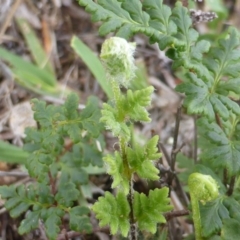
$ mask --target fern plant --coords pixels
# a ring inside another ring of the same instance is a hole
[[[110,131],[118,138],[120,150],[115,152],[114,155],[107,155],[103,159],[107,166],[108,172],[113,178],[112,188],[117,188],[117,193],[115,198],[111,193],[106,192],[104,197],[100,197],[98,202],[92,208],[100,222],[100,226],[110,225],[111,233],[114,234],[119,230],[124,237],[129,236],[129,239],[137,239],[137,227],[141,230],[149,231],[155,233],[157,223],[165,223],[165,219],[163,213],[171,209],[168,196],[168,188],[151,190],[148,196],[142,193],[140,194],[133,189],[133,185],[134,173],[140,177],[147,180],[159,180],[159,171],[151,161],[156,160],[161,156],[157,148],[158,138],[156,135],[143,146],[137,143],[130,143],[133,136],[131,129],[131,125],[136,121],[150,121],[146,107],[150,104],[153,87],[149,87],[134,91],[128,89],[130,82],[134,75],[135,68],[133,54],[135,47],[134,43],[129,43],[125,40],[117,37],[113,37],[104,42],[100,56],[104,64],[114,97],[113,101],[109,104],[105,103],[103,107],[101,120]],[[121,92],[122,86],[129,90],[125,93]]]
[[[205,40],[199,40],[199,34],[193,27],[188,9],[182,6],[179,0],[173,10],[163,4],[163,0],[134,0],[130,1],[124,0],[100,0],[96,2],[92,0],[78,0],[79,4],[85,8],[91,15],[94,22],[101,21],[102,25],[99,29],[100,36],[113,32],[119,37],[127,39],[137,33],[142,33],[149,37],[149,42],[158,44],[160,49],[166,51],[167,56],[173,60],[173,69],[180,69],[184,75],[184,83],[177,86],[176,90],[185,94],[184,106],[189,114],[195,114],[199,116],[198,126],[201,139],[204,144],[200,145],[202,152],[199,158],[199,164],[193,170],[212,176],[219,185],[219,197],[205,204],[200,206],[201,223],[201,233],[199,239],[203,237],[207,239],[236,239],[239,234],[239,228],[236,227],[240,220],[239,190],[240,156],[240,108],[236,101],[240,93],[240,62],[239,33],[235,28],[229,27],[224,36],[218,42],[217,46],[211,46],[211,43]],[[124,169],[121,164],[121,155],[129,154],[129,150],[124,150],[122,142],[127,142],[129,135],[126,127],[121,123],[110,129],[120,138],[121,154],[116,153],[114,158],[107,158],[107,162],[116,167],[111,169],[110,173],[116,176],[116,169]],[[118,106],[105,105],[104,112],[108,112],[109,121],[107,125],[119,121],[116,117]],[[125,194],[129,192],[127,183],[130,179],[128,173],[122,172],[114,183],[114,187],[120,183],[124,184]],[[140,148],[135,151],[130,151],[134,156]],[[115,226],[113,233],[117,230]],[[110,119],[110,112],[113,113]],[[137,118],[133,120],[143,120]],[[106,219],[103,223],[107,223]]]
[[[39,226],[39,221],[43,221],[47,237],[51,240],[56,240],[59,233],[63,230],[68,231],[67,226],[63,227],[66,215],[69,217],[69,228],[76,231],[88,233],[92,231],[92,226],[88,217],[89,209],[81,199],[84,199],[81,186],[88,183],[88,174],[85,167],[92,165],[102,166],[101,154],[96,146],[97,138],[102,127],[99,123],[100,111],[97,98],[90,97],[85,109],[78,113],[78,104],[79,100],[76,94],[70,94],[63,106],[46,105],[46,103],[36,99],[32,100],[35,120],[39,123],[39,129],[29,128],[26,131],[26,143],[24,149],[30,153],[25,165],[31,177],[37,181],[26,186],[22,185],[18,187],[10,186],[4,186],[0,187],[0,193],[1,197],[7,199],[4,206],[10,211],[10,215],[15,218],[28,211],[25,218],[21,223],[19,229],[19,234],[24,234],[29,232]]]

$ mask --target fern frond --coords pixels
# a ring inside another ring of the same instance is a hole
[[[228,34],[225,39],[220,39],[218,43],[219,43],[219,47],[213,47],[209,53],[209,58],[205,60],[205,63],[209,70],[213,73],[215,85],[219,82],[221,78],[225,76],[230,77],[234,77],[232,78],[239,76],[240,71],[239,66],[240,66],[239,62],[240,56],[239,41],[239,37],[236,29],[232,28],[229,28],[228,33]]]
[[[132,26],[134,26],[136,22],[130,17],[129,13],[122,8],[120,3],[118,1],[114,0],[102,0],[98,1],[98,4],[91,0],[79,0],[80,5],[85,7],[86,11],[92,14],[92,21],[96,22],[101,20],[104,24],[100,27],[99,32],[101,35],[105,35],[109,33],[114,31],[119,30],[119,33],[124,34],[127,39],[129,37],[133,34],[129,31],[123,31],[122,27],[126,26],[130,27],[130,30],[132,30]]]
[[[228,136],[215,122],[211,123],[206,119],[199,119],[198,124],[201,129],[206,140],[210,144],[206,145],[201,156],[205,160],[213,163],[214,167],[219,168],[224,168],[228,169],[229,176],[232,176],[240,173],[240,141],[233,136]],[[237,129],[234,123],[230,132],[235,132]]]
[[[167,7],[162,4],[162,0],[158,1],[154,0],[146,0],[141,3],[141,1],[135,0],[130,2],[125,0],[120,2],[121,1],[113,0],[110,1],[106,0],[99,0],[97,4],[92,0],[79,0],[79,4],[85,8],[92,16],[92,21],[102,21],[103,23],[99,30],[100,35],[105,35],[111,32],[116,32],[116,36],[122,37],[127,39],[131,37],[134,33],[143,33],[149,37],[151,42],[153,43],[157,42],[162,50],[168,46],[173,45],[179,47],[185,46],[184,42],[179,40],[173,36],[177,31],[177,27],[172,18],[170,18],[171,12],[170,8]],[[178,8],[182,8],[182,6],[178,4]]]
[[[89,212],[90,212],[89,208],[82,206],[78,206],[71,208],[71,210],[69,212],[70,224],[69,222],[71,229],[72,229],[79,232],[84,231],[85,231],[88,233],[92,231],[92,225],[88,216]]]
[[[156,180],[159,179],[159,170],[154,166],[152,162],[153,160],[157,160],[161,155],[156,147],[158,139],[158,136],[155,136],[146,143],[145,146],[141,146],[140,144],[136,144],[133,148],[127,148],[127,155],[128,161],[133,172],[136,172],[139,176],[139,177],[152,180]]]
[[[151,95],[154,89],[152,86],[151,86],[144,89],[138,90],[134,92],[132,90],[128,90],[126,98],[123,98],[123,99],[120,106],[124,107],[125,111],[125,119],[131,119],[135,121],[142,121],[147,122],[151,120],[148,115],[149,115],[146,109],[146,107],[150,105],[151,101]]]
[[[106,129],[107,129],[111,130],[114,136],[119,136],[123,137],[128,140],[130,139],[130,131],[128,127],[124,121],[124,119],[123,117],[119,118],[119,109],[114,108],[108,104],[104,103],[103,106],[103,108],[101,112],[102,114],[102,116],[100,120],[101,122],[105,123]]]
[[[129,218],[130,208],[126,197],[124,193],[122,192],[117,193],[116,199],[111,193],[107,192],[106,192],[104,197],[99,198],[97,204],[96,202],[92,208],[95,213],[96,213],[96,217],[100,220],[100,226],[110,225],[111,232],[112,234],[116,234],[118,230],[120,230],[122,234],[122,235],[126,237],[130,228]]]
[[[119,153],[117,152],[115,152],[114,156],[110,155],[108,155],[102,159],[107,163],[107,171],[113,178],[112,188],[118,187],[120,187],[126,195],[129,193],[129,174],[125,168],[123,162],[123,161]]]
[[[150,190],[149,195],[150,196],[147,196],[142,193],[140,194],[137,192],[134,193],[134,215],[138,224],[139,229],[142,230],[146,230],[152,233],[156,233],[156,224],[159,223],[165,223],[166,221],[163,215],[163,213],[168,211],[172,209],[172,206],[169,205],[170,200],[168,197],[168,193],[169,189],[165,187],[161,189]]]
[[[221,40],[219,42],[219,47],[211,49],[209,53],[210,59],[205,61],[204,63],[209,70],[207,75],[196,73],[187,73],[186,75],[187,81],[177,86],[176,90],[186,94],[186,98],[184,104],[187,108],[189,114],[200,114],[206,116],[211,121],[215,121],[215,113],[217,113],[226,121],[229,117],[231,113],[240,114],[240,106],[233,101],[229,99],[228,95],[231,90],[237,93],[240,91],[240,87],[236,85],[234,90],[233,84],[240,82],[236,77],[240,72],[239,62],[240,60],[240,50],[238,49],[239,41],[236,31],[234,29],[230,29],[229,34],[227,39]],[[223,78],[227,76],[228,78],[226,82]],[[210,71],[212,75],[209,75]]]

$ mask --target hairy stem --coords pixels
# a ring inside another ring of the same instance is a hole
[[[120,137],[119,136],[120,147],[121,155],[122,153],[123,164],[126,172],[128,172],[129,182],[129,192],[127,198],[130,208],[130,212],[129,216],[130,226],[129,239],[132,240],[137,240],[137,231],[134,219],[133,206],[133,191],[134,193],[133,187],[132,174],[128,164],[126,152],[126,143],[124,139]]]
[[[130,208],[130,226],[129,239],[132,240],[137,240],[137,232],[136,225],[134,220],[133,207],[133,183],[131,179],[129,183],[130,187],[130,190],[127,198],[128,200],[128,201]]]
[[[111,84],[113,92],[114,98],[114,100],[117,108],[118,102],[120,98],[121,93],[119,85],[116,81],[112,80],[111,79]]]
[[[192,207],[192,215],[194,224],[195,232],[195,236],[196,240],[202,240],[201,233],[201,219],[199,205],[198,200],[195,195],[190,192],[191,201]]]

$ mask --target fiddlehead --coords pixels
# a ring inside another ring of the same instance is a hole
[[[217,182],[209,175],[205,175],[200,173],[194,173],[190,175],[188,179],[188,183],[191,200],[193,216],[193,219],[195,228],[195,232],[196,240],[202,240],[201,231],[201,219],[199,205],[199,201],[203,203],[204,204],[209,201],[216,199],[219,195]]]

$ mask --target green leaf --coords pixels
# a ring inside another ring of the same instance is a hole
[[[71,180],[73,183],[78,184],[86,184],[88,181],[88,175],[86,171],[85,171],[83,167],[89,166],[90,164],[99,166],[99,167],[103,165],[102,156],[101,152],[100,152],[90,143],[84,143],[82,138],[82,143],[80,143],[73,145],[72,150],[72,151],[67,152],[63,157],[62,155],[60,163],[62,175],[61,173],[61,178],[63,178],[67,181]],[[93,168],[92,166],[90,169]]]
[[[50,187],[49,185],[45,185],[44,183],[38,183],[37,189],[38,195],[39,193],[38,200],[39,202],[44,205],[46,204],[47,206],[53,204],[54,204],[54,196],[51,192]]]
[[[1,197],[7,199],[6,203],[5,201],[5,206],[10,212],[11,217],[15,218],[19,216],[23,213],[27,211],[28,209],[32,204],[32,203],[27,197],[27,193],[24,186],[20,186],[16,188],[12,186],[8,187],[7,186],[3,186],[1,187],[0,188],[0,193]]]
[[[115,235],[119,229],[124,237],[128,236],[128,232],[130,227],[129,218],[130,208],[128,203],[127,198],[123,192],[118,192],[116,198],[110,193],[106,192],[104,197],[99,197],[98,202],[94,204],[92,208],[95,213],[96,213],[96,217],[100,220],[100,226],[104,226],[109,225],[111,230],[111,234]]]
[[[91,49],[90,49],[79,39],[75,36],[73,36],[71,40],[71,46],[75,51],[82,59],[93,74],[100,85],[109,98],[113,96],[111,89],[107,81],[106,82],[106,77],[104,69],[101,62],[100,61],[96,56]],[[119,26],[115,25],[113,25],[117,23],[116,21],[112,21],[106,26],[108,30],[111,25],[113,30]],[[103,33],[106,30],[102,29]],[[102,27],[103,29],[103,24]]]
[[[139,229],[142,230],[146,230],[152,233],[156,232],[157,223],[165,223],[166,221],[163,215],[163,213],[168,211],[172,209],[172,206],[169,205],[170,201],[168,197],[168,193],[169,189],[165,187],[161,189],[150,190],[149,195],[149,196],[144,195],[143,193],[139,194],[138,192],[134,192],[134,201],[133,205],[134,215],[138,224]]]
[[[77,94],[69,94],[63,106],[63,108],[65,119],[66,120],[61,123],[64,125],[64,129],[68,134],[73,142],[76,143],[80,141],[81,141],[81,134],[80,123],[80,119],[78,111],[79,98],[78,98]]]
[[[96,166],[89,165],[88,167],[83,167],[83,168],[89,175],[93,175],[104,174],[106,173],[106,169],[105,166],[100,167]]]
[[[101,35],[102,33],[107,34],[111,31],[114,31],[121,26],[124,24],[126,18],[127,19],[131,22],[131,19],[128,13],[129,12],[127,12],[121,8],[121,4],[117,1],[112,0],[110,1],[102,0],[98,2],[98,4],[92,1],[84,0],[79,0],[79,4],[85,7],[87,12],[91,13],[92,15],[92,21],[96,22],[97,21],[102,21],[107,23],[108,22],[114,19],[116,23],[114,24],[117,28],[115,29],[112,26],[108,32],[104,26],[102,31],[99,30]]]
[[[228,219],[223,222],[223,227],[221,231],[221,234],[222,240],[229,240],[238,239],[240,235],[239,221],[238,221],[234,219]]]
[[[116,21],[116,19],[110,19],[109,21],[104,23],[100,26],[99,31],[101,34],[103,36],[109,33],[110,32],[114,31],[120,27],[121,27],[122,24],[121,21]]]
[[[29,62],[25,61],[21,58],[14,54],[13,54],[10,52],[1,47],[0,50],[0,55],[2,59],[9,62],[14,68],[22,71],[23,72],[28,72],[28,76],[35,75],[34,79],[36,78],[39,80],[35,83],[37,87],[37,84],[44,86],[49,87],[55,87],[56,85],[56,80],[53,75],[43,70]],[[28,79],[29,81],[31,80],[29,79]]]
[[[100,129],[101,129],[101,124],[99,123],[101,112],[100,114],[100,110],[98,106],[99,101],[98,98],[94,97],[90,97],[88,100],[86,107],[81,113],[80,116],[83,127],[86,131],[94,137],[98,137]]]
[[[176,90],[186,94],[186,97],[184,101],[184,106],[186,106],[189,114],[201,114],[206,116],[211,121],[215,121],[215,112],[217,112],[224,120],[228,120],[231,111],[235,113],[240,113],[240,109],[239,106],[228,98],[228,97],[220,95],[215,92],[211,92],[211,90],[205,82],[192,73],[188,73],[186,76],[188,81],[184,83],[177,86]]]
[[[139,23],[144,23],[142,24],[147,25],[150,18],[150,17],[146,12],[142,11],[142,3],[138,0],[132,0],[131,2],[127,1],[123,1],[122,6],[122,8],[126,10],[130,15],[133,20]]]
[[[91,164],[95,166],[101,167],[103,164],[102,157],[102,153],[97,149],[96,148],[94,144],[91,144],[91,145],[87,142],[82,144],[83,158],[84,165],[88,165]]]
[[[194,160],[185,156],[181,153],[181,152],[177,154],[177,165],[181,170],[178,174],[178,176],[182,183],[187,184],[188,182],[188,178],[190,174],[194,172]]]
[[[10,210],[10,214],[12,218],[14,218],[18,217],[23,213],[24,213],[28,210],[31,205],[31,203],[23,202],[20,202]],[[13,198],[9,200],[5,203],[5,207],[8,208],[9,206],[9,201],[13,200],[17,200],[18,202],[19,198]],[[20,200],[21,201],[21,197]]]
[[[229,139],[225,132],[215,123],[210,123],[205,119],[198,120],[198,124],[201,128],[203,132],[203,135],[210,144],[203,149],[202,158],[206,161],[212,162],[215,167],[219,168],[227,168],[231,176],[239,173],[240,169],[240,155],[239,140]]]
[[[122,111],[126,111],[125,116],[126,114],[126,119],[128,116],[135,121],[143,121],[147,122],[151,120],[148,116],[148,113],[145,107],[149,106],[151,102],[151,95],[154,89],[151,85],[148,87],[140,90],[136,90],[134,93],[132,90],[128,90],[126,98],[123,98],[121,103],[119,107]]]
[[[37,93],[42,94],[52,95],[54,96],[59,95],[61,88],[61,86],[57,84],[57,82],[53,74],[46,71],[38,67],[31,63],[26,61],[14,54],[0,47],[0,53],[1,59],[2,59],[10,63],[12,67],[12,71],[15,77],[19,84]]]
[[[105,122],[106,128],[112,131],[114,136],[120,136],[125,138],[127,142],[130,138],[130,133],[129,128],[126,123],[131,121],[129,120],[140,121],[150,121],[146,107],[150,105],[151,99],[151,95],[154,90],[152,86],[139,90],[134,91],[130,90],[127,91],[127,95],[121,95],[116,107],[109,104],[103,104],[103,106],[101,122]]]
[[[240,221],[240,204],[237,200],[232,197],[228,197],[226,198],[225,198],[223,202],[224,206],[228,209],[230,217],[238,221]]]
[[[227,209],[223,204],[223,199],[220,197],[210,202],[208,202],[204,205],[200,205],[201,218],[202,228],[202,234],[204,237],[208,237],[212,234],[220,232],[219,231],[222,227],[222,223],[223,219],[228,219],[229,221],[229,213]]]
[[[220,236],[219,235],[215,235],[213,236],[212,236],[208,239],[211,240],[222,240]]]
[[[215,113],[218,113],[221,118],[226,121],[232,113],[239,115],[240,113],[240,106],[237,104],[228,97],[230,91],[238,93],[239,91],[239,86],[235,85],[235,91],[233,83],[234,84],[238,84],[239,80],[237,78],[240,72],[240,66],[239,62],[240,58],[239,41],[236,31],[230,28],[228,37],[219,41],[219,46],[211,49],[209,53],[209,57],[204,62],[203,66],[200,62],[201,67],[200,68],[188,63],[185,66],[196,71],[196,73],[191,72],[186,74],[186,82],[177,86],[176,90],[186,94],[186,97],[183,104],[187,107],[188,113],[193,114],[200,114],[206,116],[211,121],[215,121]],[[198,59],[201,58],[201,52],[204,52],[208,51],[208,47],[203,47],[204,43],[198,42],[192,49],[192,58]],[[196,52],[196,48],[200,51],[200,55]],[[182,64],[180,60],[178,64]],[[228,80],[224,80],[227,76]]]
[[[92,231],[92,225],[88,216],[88,215],[90,212],[88,208],[83,206],[78,206],[71,208],[71,210],[69,212],[70,226],[71,230],[73,230],[79,232],[84,232],[82,231],[89,233]]]
[[[143,4],[144,8],[149,15],[151,19],[149,22],[149,25],[155,29],[156,29],[163,33],[168,34],[175,34],[177,31],[177,27],[171,18],[170,18],[172,13],[170,7],[166,5],[164,5],[162,0],[150,0],[146,1],[143,1]]]
[[[172,18],[176,25],[178,30],[176,36],[181,40],[187,44],[187,48],[189,48],[193,42],[194,43],[197,40],[198,36],[198,35],[197,31],[192,28],[192,22],[190,16],[189,16],[187,8],[180,6],[182,5],[178,2],[173,10],[173,18]]]
[[[147,87],[149,84],[147,80],[148,76],[146,63],[145,63],[143,59],[142,59],[135,62],[137,69],[135,71],[135,76],[130,83],[130,87],[129,88],[133,90],[133,91],[142,89]]]
[[[71,181],[75,184],[86,184],[88,181],[88,175],[85,170],[82,169],[83,165],[81,159],[81,155],[79,155],[76,159],[76,153],[80,153],[79,149],[77,145],[74,145],[73,148],[74,153],[69,153],[69,152],[61,158],[61,164],[60,162],[61,168],[61,174],[60,179],[65,179],[65,181]]]
[[[49,239],[50,240],[56,240],[57,238],[57,236],[60,231],[61,219],[59,215],[58,215],[56,211],[51,211],[51,215],[47,218],[44,225],[45,225],[46,233]]]
[[[120,120],[118,118],[118,114],[119,114],[117,109],[113,107],[108,104],[104,103],[103,106],[103,110],[101,111],[102,115],[102,116],[100,119],[100,121],[104,123],[106,127],[106,129],[109,129],[115,137],[116,136],[120,136],[128,140],[130,139],[130,131],[126,123],[124,122],[120,122]]]
[[[58,191],[56,195],[55,196],[55,200],[60,204],[67,207],[71,207],[73,203],[73,202],[77,200],[79,196],[79,191],[76,187],[74,183],[70,182],[66,182],[61,179],[61,180],[58,187]]]
[[[228,32],[228,36],[224,39],[220,39],[219,42],[219,47],[213,48],[211,50],[209,54],[210,56],[205,62],[214,75],[215,78],[219,78],[217,80],[221,77],[225,76],[238,77],[240,72],[239,65],[240,54],[240,50],[238,49],[239,45],[239,37],[236,29],[232,28],[229,28]]]
[[[64,114],[67,120],[73,120],[77,118],[78,116],[78,112],[77,112],[79,101],[79,96],[78,98],[77,94],[69,94],[63,106],[64,112]]]
[[[129,193],[129,176],[127,170],[124,168],[123,161],[120,155],[116,150],[114,156],[108,155],[102,159],[107,163],[107,173],[113,177],[112,189],[113,188],[120,186],[121,190],[122,188],[124,192],[126,195]]]
[[[30,176],[35,177],[40,181],[44,181],[48,180],[48,176],[47,176],[49,165],[43,163],[39,160],[39,156],[41,160],[41,154],[31,154],[28,158],[27,160],[26,167],[28,170]]]
[[[25,219],[21,221],[21,223],[18,229],[19,233],[22,235],[31,231],[32,230],[36,229],[38,227],[39,223],[40,215],[40,211],[33,211],[35,212],[30,212],[27,214]]]
[[[3,162],[19,164],[23,164],[26,163],[26,160],[28,156],[28,153],[26,152],[21,148],[8,143],[3,141],[0,141],[0,160]]]
[[[222,81],[220,82],[217,90],[221,92],[224,92],[226,94],[231,91],[239,95],[240,93],[240,78],[232,78],[234,79],[225,80],[227,81]]]
[[[205,53],[209,51],[210,47],[210,42],[209,42],[205,40],[201,40],[197,42],[191,49],[191,58],[195,59],[196,60],[201,61],[203,56],[203,53]]]
[[[16,187],[12,186],[0,186],[0,192],[1,198],[5,199],[10,198],[16,195]]]
[[[37,99],[33,99],[32,101],[33,105],[34,117],[35,120],[39,122],[42,127],[44,127],[49,128],[53,123],[53,119],[61,113],[61,109],[62,108],[51,105],[46,106],[46,102],[42,101],[40,101]]]
[[[157,160],[161,157],[161,153],[158,152],[158,147],[157,147],[159,140],[159,136],[156,135],[154,136],[149,140],[147,142],[145,145],[145,149],[147,158],[151,159],[152,160]]]
[[[152,162],[153,160],[157,160],[161,155],[158,151],[157,146],[156,148],[158,141],[158,136],[154,136],[153,138],[148,141],[145,145],[146,146],[142,146],[139,144],[135,144],[134,148],[133,149],[128,147],[127,150],[127,158],[130,166],[133,172],[135,171],[139,176],[140,177],[145,178],[151,180],[158,180],[159,178],[158,173],[159,175],[159,170],[154,166]]]
[[[90,13],[94,22],[99,21],[103,23],[99,30],[100,34],[103,35],[116,31],[116,35],[120,37],[127,38],[131,37],[134,33],[143,33],[149,37],[152,44],[153,43],[158,42],[161,49],[165,49],[168,45],[175,44],[175,46],[181,45],[180,46],[184,45],[183,41],[179,41],[178,39],[171,36],[171,35],[176,33],[177,31],[176,25],[172,19],[170,19],[171,12],[170,8],[162,4],[162,0],[158,1],[154,0],[143,1],[143,6],[147,11],[143,11],[141,2],[137,0],[131,1],[131,3],[125,0],[120,2],[116,0],[101,0],[96,3],[91,0],[79,0],[79,4],[84,7],[85,7],[86,11]],[[178,8],[181,9],[182,8],[179,4]]]
[[[51,74],[52,74],[53,77],[55,77],[54,71],[50,61],[50,57],[47,55],[42,46],[38,38],[26,19],[22,18],[16,18],[16,21],[22,33],[32,55],[38,67]]]

